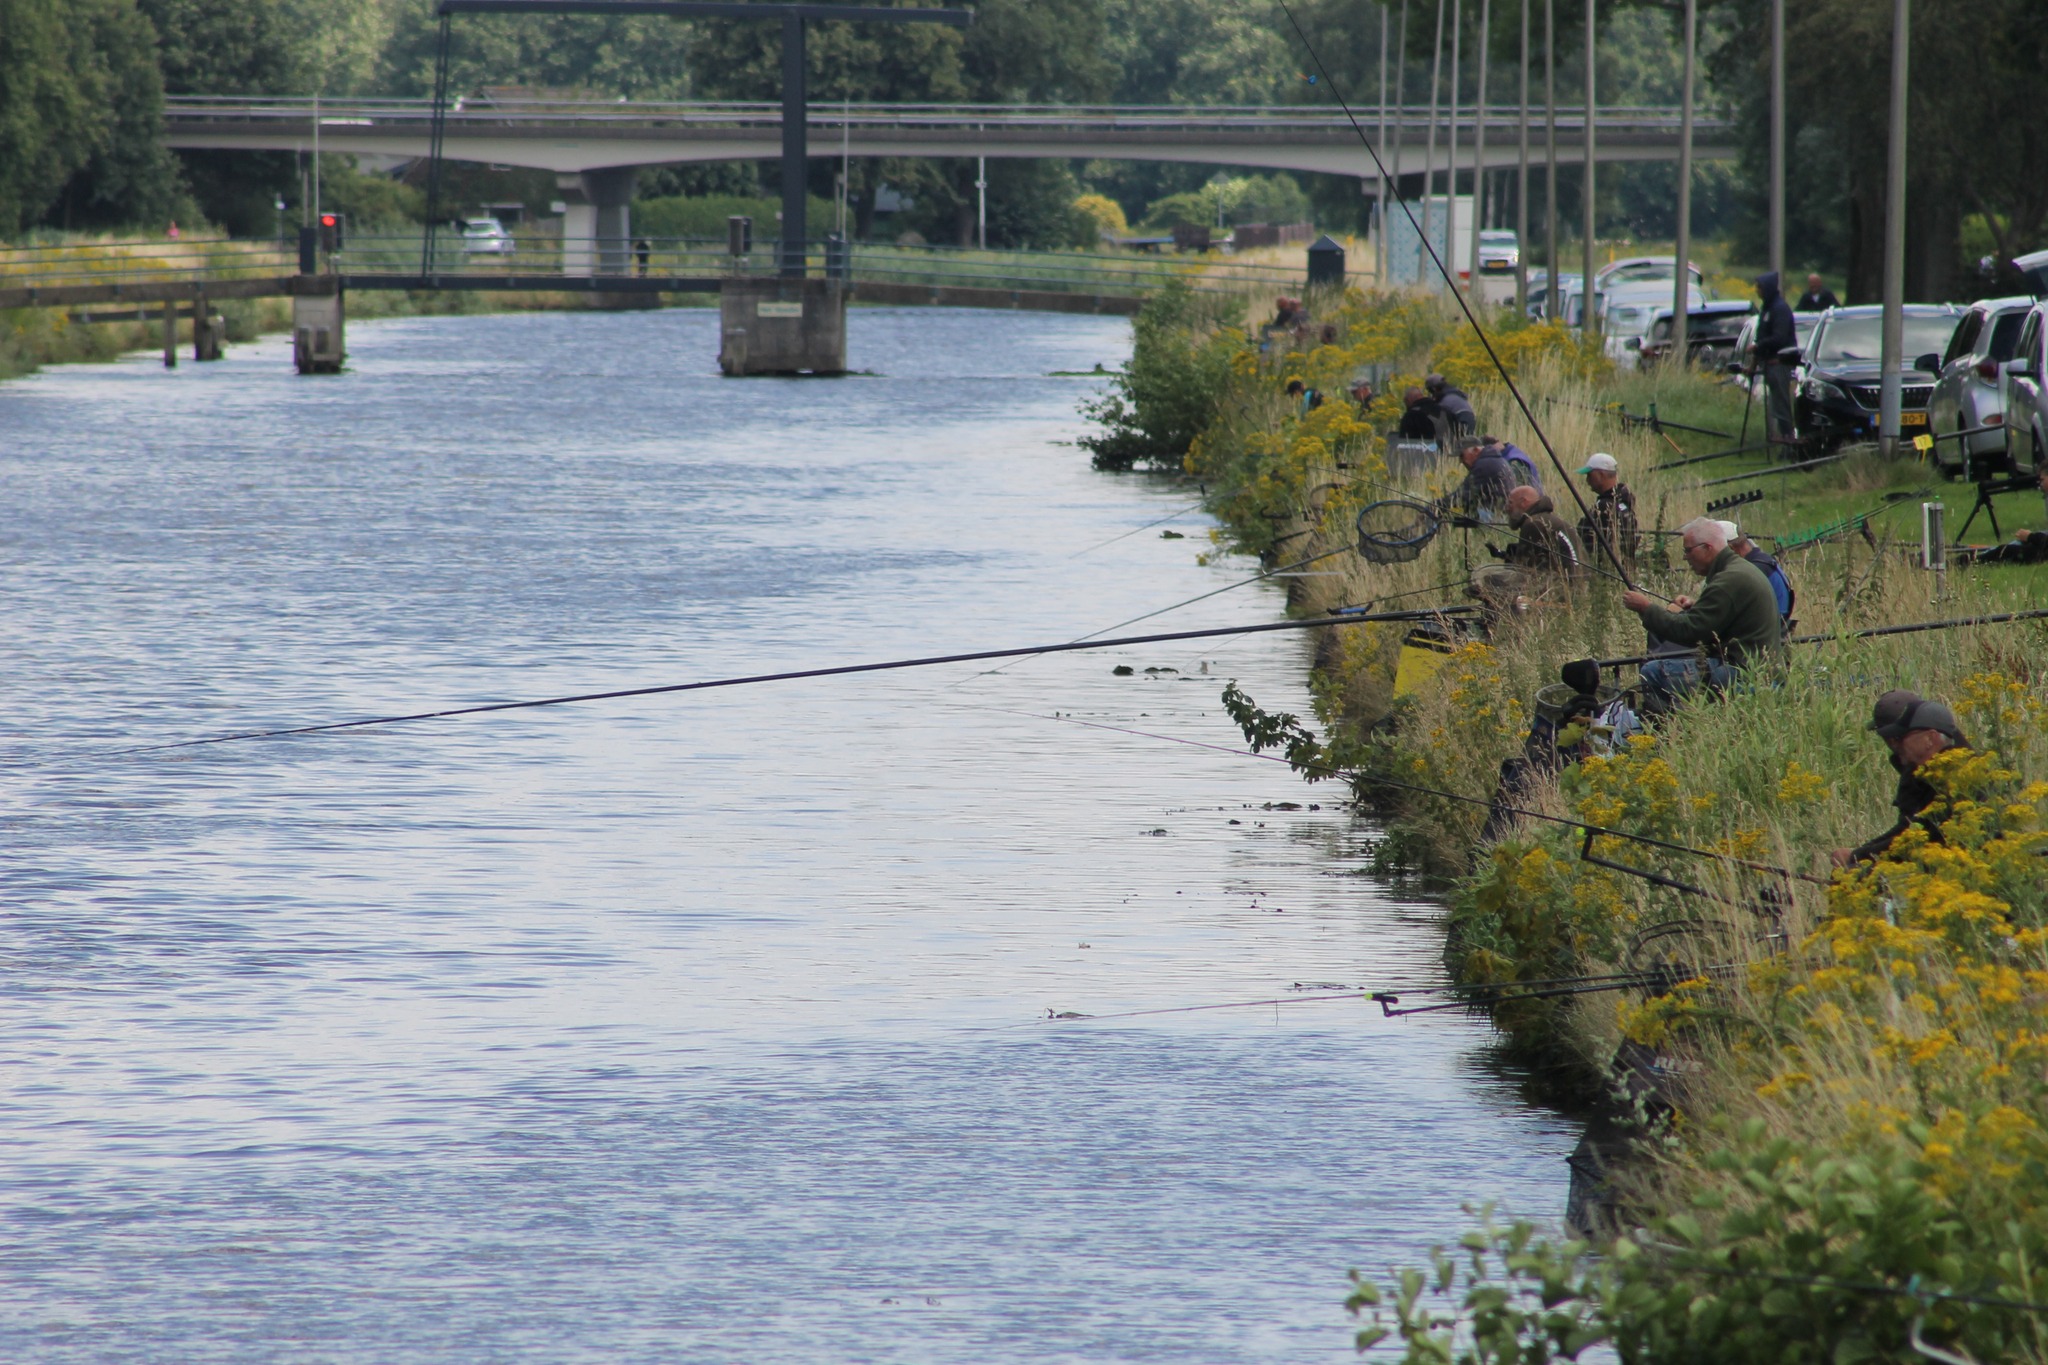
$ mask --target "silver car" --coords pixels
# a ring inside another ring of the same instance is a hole
[[[2017,296],[1977,302],[1965,313],[1938,364],[1928,364],[1923,356],[1918,367],[1939,374],[1928,406],[1930,432],[1938,438],[1934,456],[1946,475],[1954,478],[1983,461],[2002,465],[2007,450],[2001,365],[2014,357],[2026,318],[2034,302],[2031,297]]]
[[[2003,392],[2001,396],[2010,458],[2018,470],[2038,469],[2044,454],[2048,454],[2048,376],[2048,327],[2048,301],[2036,302],[2026,312],[2013,356],[2001,366]]]

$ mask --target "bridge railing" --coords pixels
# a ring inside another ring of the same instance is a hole
[[[274,244],[230,240],[214,237],[186,237],[178,239],[85,240],[0,247],[0,288],[44,288],[168,283],[275,277],[296,272],[297,254],[284,252]]]
[[[846,269],[851,280],[945,287],[1044,291],[1128,296],[1152,292],[1177,279],[1198,290],[1301,289],[1303,269],[1223,255],[1156,256],[1127,251],[986,250],[945,246],[854,243],[846,250]],[[728,276],[765,276],[777,274],[777,244],[762,241],[751,254],[734,257],[723,240],[695,238],[573,239],[536,235],[495,242],[471,242],[451,233],[437,233],[431,272],[440,281],[482,283],[496,276],[543,282],[549,278],[628,277],[709,281]],[[422,232],[351,237],[332,265],[342,275],[420,276],[425,258]],[[806,274],[824,276],[833,260],[825,242],[813,242],[806,251]]]
[[[810,105],[808,124],[815,128],[979,126],[1020,129],[1074,126],[1121,129],[1211,127],[1269,129],[1349,127],[1342,112],[1326,105],[1185,105],[863,104],[834,106],[820,102]],[[781,106],[773,102],[581,100],[535,97],[463,98],[452,103],[446,116],[455,124],[510,123],[675,124],[734,127],[780,124]],[[166,115],[177,122],[289,122],[310,125],[316,114],[322,127],[336,128],[423,123],[432,119],[431,100],[399,98],[315,102],[310,96],[166,96]],[[1681,119],[1677,106],[1599,106],[1597,122],[1606,128],[1676,129]],[[1386,121],[1410,129],[1430,123],[1431,109],[1418,104],[1386,107]],[[1486,106],[1483,116],[1488,125],[1520,123],[1520,105],[1499,103]],[[1352,110],[1363,127],[1375,129],[1382,115],[1378,105],[1359,105]],[[1583,106],[1559,106],[1559,124],[1574,128],[1584,124]],[[1702,134],[1721,128],[1722,122],[1709,114],[1695,120]],[[1473,121],[1470,107],[1459,110],[1461,126]],[[1439,108],[1435,121],[1448,122],[1448,109]]]

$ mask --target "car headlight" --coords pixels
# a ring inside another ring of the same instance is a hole
[[[1811,401],[1820,402],[1829,401],[1848,402],[1847,395],[1840,387],[1829,381],[1817,379],[1808,379],[1804,385],[1804,396]]]

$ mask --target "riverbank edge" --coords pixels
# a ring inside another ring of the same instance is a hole
[[[1627,1220],[1603,1219],[1589,1242],[1547,1240],[1527,1222],[1504,1228],[1478,1208],[1462,1255],[1438,1260],[1432,1310],[1420,1275],[1358,1280],[1351,1307],[1370,1323],[1360,1340],[1399,1330],[1413,1361],[1450,1359],[1451,1324],[1483,1317],[1532,1346],[1566,1319],[1633,1358],[1744,1359],[1797,1338],[1832,1358],[1889,1358],[1919,1326],[1911,1291],[1868,1286],[1942,1282],[1967,1293],[1918,1297],[1928,1335],[2000,1359],[2048,1360],[2022,1318],[1991,1321],[1960,1306],[1972,1296],[2032,1301],[2027,1258],[2048,1259],[2039,1195],[2048,1188],[2048,1130],[2034,1120],[2048,1075],[2005,1064],[2048,1040],[2048,916],[2037,855],[2048,854],[2048,786],[2020,776],[2048,769],[2048,705],[2029,681],[2048,635],[2039,625],[1862,643],[1841,632],[1926,619],[1928,579],[1899,571],[1904,549],[1864,526],[1802,559],[1824,644],[1770,682],[1686,711],[1615,757],[1587,759],[1531,803],[1554,817],[1481,849],[1474,810],[1387,786],[1401,780],[1462,789],[1483,811],[1497,761],[1520,746],[1532,698],[1574,641],[1617,656],[1634,619],[1597,593],[1579,606],[1611,620],[1454,649],[1435,685],[1483,719],[1443,742],[1444,708],[1393,703],[1389,687],[1402,632],[1367,625],[1321,631],[1310,680],[1324,734],[1242,703],[1232,709],[1253,748],[1281,748],[1306,779],[1350,778],[1360,805],[1386,818],[1389,872],[1417,871],[1445,905],[1445,965],[1460,984],[1499,986],[1460,933],[1492,931],[1571,964],[1533,977],[1584,973],[1577,936],[1636,922],[1611,889],[1641,906],[1644,890],[1587,859],[1576,826],[1609,824],[1792,868],[1866,835],[1883,765],[1866,728],[1871,696],[1902,681],[1954,702],[1971,733],[1993,741],[1938,772],[1950,815],[1931,843],[1914,832],[1865,877],[1803,892],[1772,947],[1718,991],[1704,979],[1618,1006],[1613,995],[1488,1007],[1495,1027],[1568,1109],[1589,1103],[1632,1130],[1617,1168],[1573,1173],[1616,1177]],[[1270,574],[1352,547],[1346,491],[1389,478],[1372,430],[1341,396],[1366,360],[1394,395],[1428,368],[1470,384],[1486,430],[1516,429],[1469,332],[1416,301],[1353,294],[1318,301],[1319,329],[1246,331],[1243,317],[1166,304],[1137,320],[1135,353],[1116,394],[1084,411],[1109,429],[1087,445],[1100,468],[1166,468],[1175,443],[1219,525],[1219,549],[1255,553]],[[1506,317],[1492,344],[1539,373],[1522,375],[1561,450],[1611,449],[1639,472],[1663,464],[1668,437],[1613,435],[1604,369],[1542,330]],[[1792,528],[1830,497],[1925,496],[1925,470],[1865,461],[1798,484],[1770,523]],[[1949,582],[1946,616],[2038,605],[2040,574],[1996,569]],[[1288,577],[1290,608],[1319,612],[1425,582],[1379,567],[1366,576]],[[1733,881],[1645,846],[1618,844],[1632,863],[1738,894]],[[1682,520],[1715,495],[1692,469],[1661,479]],[[1650,579],[1671,592],[1692,582],[1655,552]],[[1958,926],[1988,913],[2007,938],[1986,938]],[[1518,1287],[1546,1311],[1500,1306]],[[2008,986],[2031,961],[2038,992]],[[1671,1117],[1641,1126],[1645,1099]],[[1902,1078],[1920,1090],[1888,1105]],[[1868,1190],[1891,1202],[1875,1217]]]

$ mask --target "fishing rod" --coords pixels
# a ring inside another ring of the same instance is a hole
[[[1143,531],[1169,522],[1194,511],[1200,510],[1204,505],[1201,500],[1168,515],[1146,523],[1115,536],[1070,554],[1069,559],[1081,557]]]
[[[1591,511],[1541,425],[1447,265],[1405,201],[1398,202],[1423,248],[1514,401],[1584,518],[1591,520]],[[1364,129],[1286,0],[1278,0],[1279,6],[1311,60],[1322,84],[1329,90],[1386,184],[1389,172],[1377,148]],[[1635,587],[1615,548],[1603,540],[1600,546],[1626,584]]]
[[[1751,478],[1772,476],[1786,474],[1837,462],[1847,458],[1847,452],[1838,453],[1787,465],[1743,472],[1702,482],[1699,487],[1706,488]]]
[[[438,710],[227,734],[102,751],[94,757],[109,757],[296,736],[507,711],[699,691],[769,683],[929,667],[988,660],[1295,629],[1395,621],[1417,621],[1476,611],[1472,606],[1453,606],[1382,613],[1342,612],[1321,617],[1187,631],[1168,632],[1106,640],[1079,641],[805,669],[446,708]]]
[[[1375,773],[1359,773],[1331,765],[1158,733],[1060,714],[1051,715],[1008,708],[995,708],[1019,715],[1206,749],[1211,751],[1281,763],[1297,769],[1318,771],[1331,776],[1345,777],[1360,776],[1371,783],[1492,810],[1493,801],[1385,777]],[[1496,808],[1512,815],[1576,829],[1589,829],[1599,834],[1683,854],[1711,859],[1733,866],[1822,886],[1832,885],[1830,879],[1757,862],[1714,851],[1518,807],[1502,805]]]
[[[1743,444],[1736,447],[1707,454],[1693,456],[1652,466],[1652,470],[1663,471],[1738,455],[1767,450],[1769,445],[1755,445]]]
[[[1663,428],[1728,439],[1741,439],[1737,434],[1680,423],[1660,418],[1653,402],[1648,417],[1629,413],[1624,406],[1617,405],[1614,411],[1626,428],[1633,425],[1644,425],[1661,434]]]
[[[1872,638],[1932,631],[2048,619],[2048,608],[1868,628],[1842,633],[1815,633],[1790,637],[1781,642],[1786,645],[1807,645],[1833,641]],[[1594,661],[1601,667],[1616,667],[1640,664],[1654,659],[1699,657],[1699,650],[1680,654],[1628,656]]]

